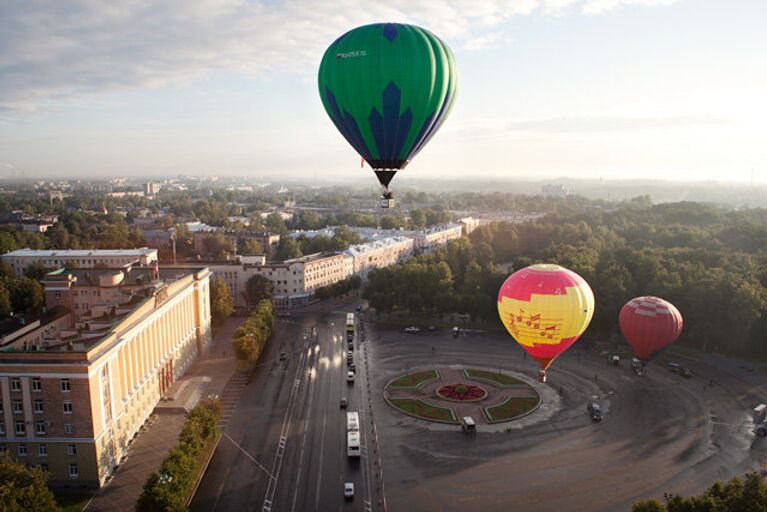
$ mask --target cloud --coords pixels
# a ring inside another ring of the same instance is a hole
[[[569,6],[579,5],[582,13],[601,14],[625,5],[654,5],[670,3],[675,0],[420,0],[390,0],[385,3],[371,2],[363,6],[358,0],[258,2],[247,0],[129,0],[117,2],[103,0],[47,1],[11,1],[0,5],[0,113],[22,114],[52,107],[63,101],[88,98],[105,92],[190,83],[219,71],[234,72],[260,77],[277,72],[312,73],[326,46],[345,30],[361,24],[383,20],[394,20],[425,25],[453,45],[476,50],[504,42],[503,34],[499,30],[487,32],[488,28],[497,27],[510,17],[534,13],[557,14]]]

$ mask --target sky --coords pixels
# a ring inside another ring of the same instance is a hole
[[[434,32],[454,50],[459,71],[459,91],[452,113],[430,143],[396,179],[453,177],[523,178],[527,177],[705,179],[767,182],[767,57],[767,0],[460,0],[318,1],[181,0],[112,2],[107,0],[42,1],[6,0],[0,2],[0,176],[99,177],[199,174],[292,178],[354,178],[371,172],[338,133],[322,107],[316,85],[318,64],[326,47],[346,30],[371,22],[392,21],[417,24]]]

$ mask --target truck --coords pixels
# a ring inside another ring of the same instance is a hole
[[[346,326],[346,330],[347,342],[352,342],[354,338],[355,325],[354,318],[354,313],[347,313]]]

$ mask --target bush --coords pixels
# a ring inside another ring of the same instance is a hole
[[[161,511],[166,512],[187,511],[186,504],[199,473],[204,457],[215,442],[218,433],[217,424],[220,414],[220,403],[216,400],[204,400],[190,412],[179,436],[178,444],[171,450],[158,472],[152,473],[145,484],[135,508],[137,512]]]
[[[254,365],[257,361],[271,333],[275,321],[273,305],[270,300],[266,299],[260,301],[252,315],[236,330],[233,345],[234,350],[241,367],[248,367]]]

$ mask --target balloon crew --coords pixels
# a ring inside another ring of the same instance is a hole
[[[393,23],[377,23],[356,28],[342,35],[328,47],[321,61],[318,77],[319,93],[325,109],[335,126],[347,141],[372,168],[382,187],[381,208],[391,208],[396,205],[389,184],[399,170],[404,169],[429,141],[444,122],[454,103],[457,84],[457,69],[453,53],[445,43],[428,30],[412,25]]]
[[[644,374],[644,365],[655,357],[663,349],[675,341],[681,333],[683,328],[683,320],[680,312],[675,306],[664,299],[652,296],[643,296],[632,299],[624,305],[619,314],[619,327],[622,334],[631,345],[635,358],[640,361],[640,367],[635,369],[636,373],[640,375]]]
[[[541,368],[538,376],[539,382],[546,382],[546,371],[554,360],[576,342],[586,329],[594,314],[594,295],[587,282],[578,274],[560,266],[552,264],[536,264],[517,271],[505,280],[499,291],[498,298],[498,311],[502,322],[511,335],[523,349],[539,362]]]

